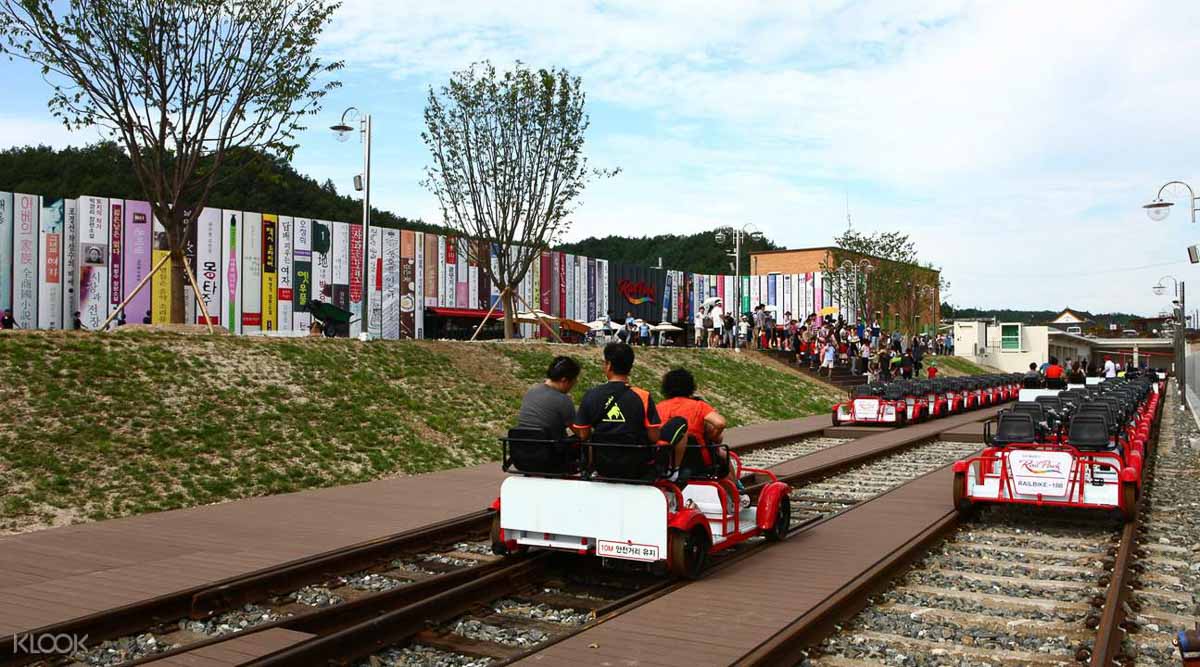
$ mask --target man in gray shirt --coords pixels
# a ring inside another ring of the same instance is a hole
[[[544,381],[531,387],[524,396],[518,417],[517,428],[542,429],[551,439],[561,439],[567,436],[567,429],[574,423],[575,409],[569,394],[575,385],[581,370],[579,365],[573,358],[566,356],[556,356],[549,367]]]

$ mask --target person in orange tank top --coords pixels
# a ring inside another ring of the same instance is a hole
[[[693,447],[687,448],[681,459],[676,460],[677,466],[696,467],[711,465],[716,457],[726,459],[726,450],[709,446],[721,444],[727,421],[711,404],[695,396],[696,386],[694,376],[685,369],[674,369],[664,375],[661,388],[664,399],[657,404],[660,418],[664,421],[680,416],[686,420],[689,444],[699,444],[699,448]],[[726,479],[739,489],[737,471],[730,465]],[[743,507],[748,505],[749,497],[741,496],[741,503]]]

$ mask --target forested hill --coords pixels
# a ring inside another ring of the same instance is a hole
[[[557,248],[562,251],[621,262],[647,266],[657,266],[660,257],[664,267],[698,273],[717,274],[732,274],[729,265],[733,258],[726,254],[730,248],[729,244],[717,244],[713,230],[689,235],[666,234],[651,237],[631,238],[612,236],[600,238],[590,237],[577,242],[563,245]],[[747,255],[748,250],[767,250],[780,248],[768,239],[756,242],[743,241],[742,273],[748,273],[749,267]]]
[[[81,148],[19,147],[0,150],[0,190],[64,197],[87,195],[142,199],[128,156],[116,143],[102,142]],[[356,221],[361,217],[361,200],[338,193],[332,182],[321,183],[296,171],[289,163],[257,155],[231,159],[230,175],[217,186],[208,203],[211,207],[307,216],[325,220]],[[719,246],[712,231],[688,235],[662,235],[646,238],[592,237],[556,248],[568,252],[645,266],[656,266],[661,256],[664,267],[701,273],[729,273],[728,243]],[[445,228],[373,208],[372,221],[374,225],[447,233]],[[766,240],[743,243],[743,273],[748,272],[748,250],[778,249],[773,242]]]
[[[974,308],[956,308],[947,304],[942,304],[942,317],[947,318],[974,319],[996,319],[1003,322],[1011,322],[1035,325],[1048,323],[1056,317],[1062,311],[1040,310],[980,309]],[[1124,326],[1132,319],[1142,317],[1136,314],[1120,313],[1092,313],[1088,311],[1075,310],[1075,312],[1083,316],[1095,324],[1114,323]]]
[[[129,158],[116,143],[102,142],[82,148],[66,148],[59,150],[44,146],[11,148],[0,151],[0,190],[71,198],[83,194],[131,199],[142,199],[141,191],[135,178]],[[328,181],[323,185],[293,169],[287,162],[254,155],[253,159],[234,159],[230,169],[231,176],[217,186],[208,203],[211,207],[307,216],[320,219],[353,222],[361,219],[361,200],[337,193],[333,184]],[[372,208],[372,225],[444,232],[443,228]]]

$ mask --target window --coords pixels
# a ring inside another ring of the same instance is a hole
[[[1021,324],[1001,324],[1001,351],[1021,351]]]

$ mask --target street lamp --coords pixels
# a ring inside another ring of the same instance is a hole
[[[715,240],[718,245],[724,246],[731,242],[734,248],[726,253],[734,258],[733,267],[735,280],[734,287],[734,305],[736,314],[735,325],[739,327],[742,315],[742,283],[740,277],[740,268],[741,248],[743,240],[747,238],[756,242],[762,240],[763,234],[751,223],[747,223],[740,228],[730,227],[719,228],[715,233]],[[735,350],[738,344],[738,338],[735,334],[732,339]]]
[[[934,333],[936,334],[937,319],[934,311],[935,305],[933,297],[936,291],[933,286],[927,284],[921,286],[919,289],[920,296],[930,298],[931,318],[931,326],[934,327]]]
[[[875,265],[868,260],[864,258],[856,262],[850,259],[846,259],[842,261],[839,268],[843,271],[851,271],[853,272],[855,319],[861,319],[861,313],[866,310],[865,299],[867,290],[865,284],[863,287],[861,300],[859,294],[859,276],[860,270],[864,275],[864,279],[872,273],[875,269]]]
[[[1180,396],[1180,407],[1182,411],[1187,404],[1186,393],[1186,363],[1185,340],[1186,319],[1185,314],[1185,283],[1176,279],[1174,276],[1167,275],[1160,278],[1152,288],[1153,294],[1161,296],[1166,292],[1164,281],[1169,279],[1173,282],[1175,299],[1171,302],[1175,308],[1174,339],[1176,375]]]
[[[1192,224],[1196,222],[1197,202],[1199,201],[1190,185],[1182,181],[1175,180],[1164,184],[1159,190],[1154,200],[1144,205],[1143,208],[1151,220],[1156,222],[1164,220],[1169,214],[1174,202],[1162,199],[1164,194],[1178,198],[1183,196],[1183,192],[1186,191],[1188,199]]]
[[[371,307],[370,300],[370,292],[367,282],[369,255],[370,201],[371,131],[371,115],[361,113],[357,108],[352,106],[344,110],[338,123],[330,127],[339,142],[346,142],[355,128],[349,123],[358,122],[360,135],[363,143],[363,172],[354,179],[355,190],[362,190],[363,213],[362,274],[361,278],[362,286],[363,310],[361,320],[363,333],[369,336],[368,321]]]

